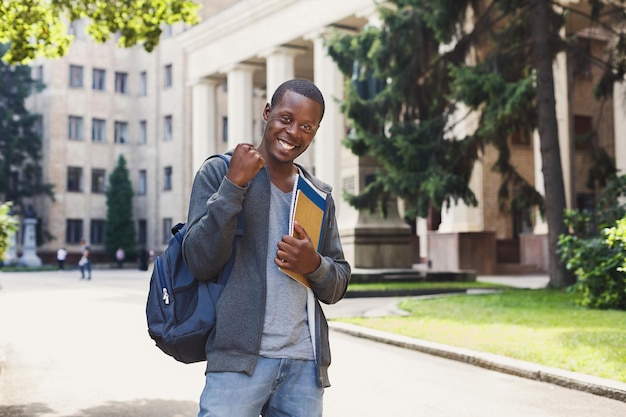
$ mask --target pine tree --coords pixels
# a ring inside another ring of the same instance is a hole
[[[124,249],[127,258],[133,258],[135,251],[135,238],[136,234],[133,219],[133,206],[132,204],[133,192],[124,156],[120,155],[118,159],[117,165],[109,177],[109,186],[106,193],[107,201],[107,211],[105,241],[105,251],[114,259],[115,252],[120,246]]]
[[[572,283],[573,277],[568,274],[557,253],[558,236],[564,229],[563,212],[566,207],[556,121],[552,64],[558,52],[575,48],[576,42],[560,37],[567,13],[580,14],[608,30],[617,27],[614,21],[624,21],[624,8],[597,0],[588,1],[590,8],[571,7],[547,0],[501,0],[485,1],[457,0],[394,0],[379,8],[381,27],[368,27],[359,34],[339,34],[329,41],[329,52],[345,75],[351,77],[342,108],[352,123],[352,131],[345,143],[357,155],[373,156],[381,164],[378,176],[357,196],[350,196],[349,201],[359,209],[380,206],[391,196],[403,198],[407,207],[407,215],[426,217],[430,208],[440,209],[460,200],[469,205],[476,204],[476,199],[468,185],[474,163],[488,145],[498,149],[498,158],[493,168],[503,178],[499,190],[501,210],[538,206],[545,211],[549,229],[550,286],[562,288]],[[540,134],[546,201],[511,165],[508,141],[512,134],[530,136],[536,128]],[[610,93],[614,82],[624,81],[626,35],[615,33],[618,44],[608,60],[602,63],[605,75],[598,89],[598,96]],[[476,130],[460,137],[453,132],[462,109],[474,111],[479,117]],[[615,171],[603,150],[597,148],[598,174],[593,181],[601,186]],[[366,88],[373,80],[383,80],[377,89]]]
[[[0,60],[0,201],[11,201],[16,212],[23,212],[28,200],[33,197],[41,195],[53,198],[53,185],[43,183],[41,165],[42,140],[36,128],[40,120],[39,115],[28,112],[25,106],[25,100],[35,88],[44,88],[41,84],[31,78],[31,68],[22,65],[10,66]],[[7,45],[0,45],[0,55],[7,49]]]

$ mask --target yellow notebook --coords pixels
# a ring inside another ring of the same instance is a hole
[[[319,251],[326,205],[325,195],[317,190],[305,179],[299,175],[294,188],[289,223],[289,231],[290,235],[296,237],[293,226],[294,221],[297,221],[305,230],[310,237],[312,241],[313,246]],[[301,274],[282,268],[280,268],[283,272],[304,285],[310,287],[308,280]]]

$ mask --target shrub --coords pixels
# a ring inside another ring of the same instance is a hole
[[[626,211],[623,203],[618,198],[626,192],[626,175],[614,179],[606,188],[596,208],[595,214],[586,211],[566,210],[564,221],[570,232],[559,237],[559,252],[568,269],[576,273],[577,281],[570,289],[582,295],[579,302],[582,306],[593,308],[626,310]]]
[[[11,215],[11,202],[8,202],[0,204],[0,264],[2,261],[6,250],[10,244],[10,239],[13,233],[17,230],[18,226],[18,222],[15,216]]]

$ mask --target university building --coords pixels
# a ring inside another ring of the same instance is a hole
[[[276,87],[284,80],[296,77],[314,80],[326,98],[326,114],[312,147],[299,162],[333,187],[345,256],[355,268],[408,268],[417,263],[429,263],[433,269],[450,270],[473,269],[482,274],[502,273],[506,265],[547,272],[547,224],[534,212],[503,213],[498,209],[497,190],[501,178],[490,169],[497,156],[494,149],[487,149],[475,168],[470,184],[480,203],[476,208],[459,204],[443,211],[438,229],[431,231],[425,219],[418,219],[413,229],[402,219],[402,202],[392,203],[389,218],[357,211],[341,199],[343,189],[357,194],[377,168],[374,160],[354,156],[340,144],[347,133],[346,121],[338,109],[346,80],[326,52],[323,38],[334,30],[357,32],[377,19],[374,0],[235,0],[231,1],[203,1],[202,22],[192,28],[180,24],[165,28],[160,44],[150,55],[141,48],[119,49],[112,40],[102,46],[89,40],[79,22],[70,27],[77,37],[66,56],[57,60],[40,60],[33,63],[33,73],[48,86],[28,99],[29,110],[42,115],[44,181],[55,185],[55,201],[43,199],[33,202],[41,227],[56,238],[38,247],[38,255],[49,262],[58,248],[64,245],[72,254],[79,251],[81,238],[87,239],[95,253],[104,251],[107,178],[123,154],[135,192],[133,207],[138,243],[158,252],[166,246],[172,224],[185,220],[193,176],[207,156],[233,148],[240,141],[260,143],[263,128],[262,109]],[[611,102],[596,102],[592,88],[600,73],[589,61],[560,54],[554,65],[558,124],[568,207],[592,207],[597,197],[585,186],[590,160],[590,146],[575,141],[596,128],[601,146],[617,160],[619,170],[626,168],[626,139],[624,91],[617,89]],[[511,138],[511,158],[520,173],[542,193],[543,183],[538,138]],[[566,30],[577,33],[590,53],[603,56],[612,39],[577,22],[570,22]]]

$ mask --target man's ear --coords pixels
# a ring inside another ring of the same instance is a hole
[[[268,122],[269,115],[271,111],[271,108],[270,103],[266,103],[263,113],[263,117],[264,121]]]

